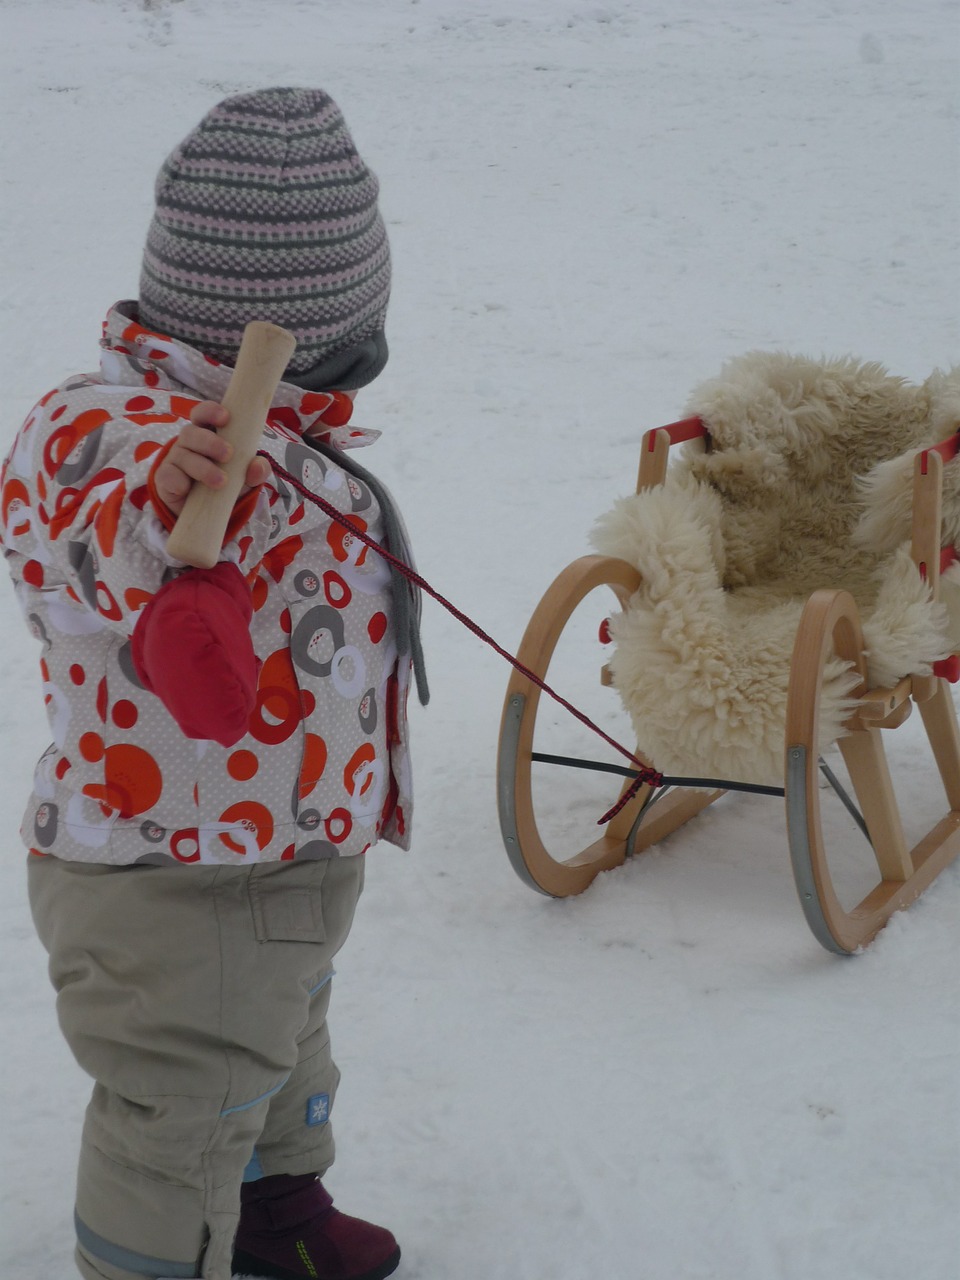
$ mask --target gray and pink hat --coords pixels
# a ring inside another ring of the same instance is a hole
[[[271,321],[291,330],[299,342],[285,379],[312,389],[354,389],[371,382],[388,359],[384,328],[391,278],[389,244],[377,203],[378,181],[361,159],[336,103],[320,89],[272,88],[230,97],[212,109],[166,160],[156,182],[156,207],[144,252],[139,299],[140,322],[149,329],[177,338],[228,364],[234,363],[245,324],[254,319]]]

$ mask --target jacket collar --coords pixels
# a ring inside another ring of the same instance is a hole
[[[140,326],[136,300],[118,302],[109,312],[104,322],[101,343],[101,377],[106,384],[144,386],[172,392],[189,392],[209,400],[222,401],[233,370],[177,339],[155,333]],[[341,449],[361,447],[374,443],[380,436],[379,432],[346,425],[330,426],[323,422],[324,414],[336,406],[339,398],[326,391],[309,391],[281,381],[273,398],[270,419],[301,435],[307,432],[326,443]]]

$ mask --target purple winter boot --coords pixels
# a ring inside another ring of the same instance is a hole
[[[279,1280],[382,1280],[396,1270],[400,1259],[400,1249],[390,1231],[338,1211],[316,1174],[296,1176],[278,1175],[243,1184],[241,1191],[241,1214],[234,1247],[233,1274]]]

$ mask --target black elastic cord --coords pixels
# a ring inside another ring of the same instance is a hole
[[[714,779],[678,777],[662,775],[659,785],[663,787],[670,786],[735,791],[783,797],[785,793],[783,788]],[[638,776],[637,771],[617,765],[571,757],[532,752],[531,757],[534,761],[581,769],[610,773],[625,777],[634,778]]]

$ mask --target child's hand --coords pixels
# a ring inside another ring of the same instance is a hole
[[[221,465],[229,460],[234,448],[217,433],[229,422],[229,413],[220,403],[205,401],[196,405],[190,416],[190,422],[183,427],[175,443],[157,469],[154,478],[154,485],[158,497],[174,515],[178,515],[194,482],[201,483],[212,489],[220,488],[227,480]],[[271,472],[267,459],[257,456],[250,461],[245,478],[245,488],[252,488],[266,481]]]

